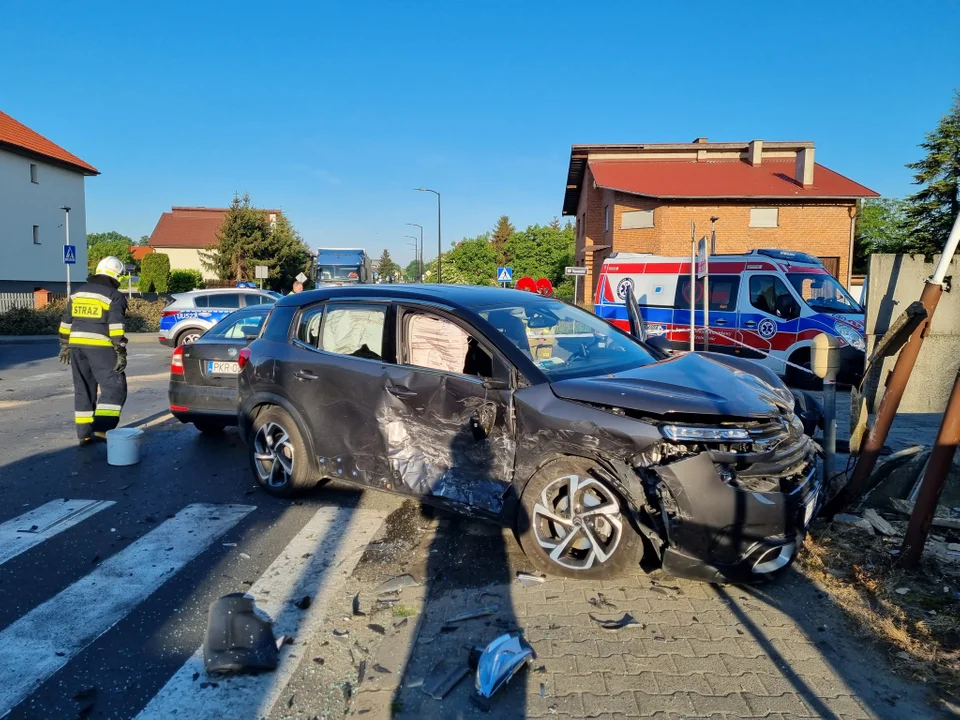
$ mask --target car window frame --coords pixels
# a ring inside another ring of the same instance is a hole
[[[746,285],[746,304],[754,311],[762,313],[780,321],[787,322],[797,319],[802,315],[802,309],[806,304],[801,297],[798,301],[798,294],[790,281],[781,276],[775,272],[765,271],[759,271],[750,274]],[[775,299],[780,296],[776,294],[775,283],[780,282],[786,290],[786,294],[792,298],[794,302],[798,307],[797,315],[792,318],[785,318],[778,315],[775,306],[771,311],[767,311],[755,305],[752,300],[753,291],[752,287],[754,279],[768,277],[774,279],[774,287]]]
[[[388,342],[392,342],[392,333],[388,332],[392,315],[391,311],[392,301],[388,299],[379,299],[330,298],[300,308],[291,323],[288,335],[288,342],[297,347],[330,356],[380,364],[388,363],[388,356],[392,355],[389,348]],[[382,334],[381,359],[362,358],[354,355],[338,353],[318,347],[314,347],[300,341],[296,336],[303,314],[318,307],[322,308],[323,316],[320,327],[319,340],[323,338],[323,329],[327,321],[330,308],[338,306],[350,306],[354,307],[373,306],[384,308],[384,321]]]
[[[420,303],[414,300],[394,300],[393,336],[394,340],[393,353],[394,360],[391,364],[404,368],[440,375],[446,375],[466,379],[482,385],[486,378],[478,376],[426,367],[401,361],[403,345],[406,339],[404,326],[406,314],[422,314],[433,315],[458,327],[469,336],[474,338],[485,352],[490,354],[493,373],[490,379],[506,382],[511,390],[516,389],[517,368],[485,335],[482,331],[453,312],[429,303]]]
[[[730,296],[732,300],[733,308],[722,309],[714,306],[713,302],[708,303],[710,312],[738,312],[740,288],[742,283],[742,276],[735,273],[716,273],[709,276],[711,293],[714,289],[714,283],[719,280],[734,281]],[[690,284],[690,279],[688,275],[683,275],[678,279],[674,302],[674,309],[689,310],[690,302],[682,296],[683,287]],[[695,300],[697,306],[694,310],[702,310],[702,297]],[[694,284],[702,287],[703,279],[699,277]]]

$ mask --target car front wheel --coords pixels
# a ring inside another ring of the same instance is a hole
[[[528,559],[541,571],[569,577],[589,579],[605,579],[614,577],[638,565],[642,555],[642,541],[629,522],[620,496],[604,482],[590,474],[590,462],[578,459],[562,459],[550,463],[539,470],[528,483],[521,498],[521,511],[517,527],[520,543]]]
[[[253,473],[260,486],[270,494],[280,497],[288,497],[315,487],[318,483],[319,477],[313,470],[308,451],[296,424],[288,413],[280,407],[269,407],[258,414],[252,425],[248,446]]]

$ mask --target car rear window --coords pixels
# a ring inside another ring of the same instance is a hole
[[[269,313],[247,313],[233,313],[222,320],[205,334],[205,337],[213,337],[232,340],[234,339],[241,340],[251,336],[258,336]]]

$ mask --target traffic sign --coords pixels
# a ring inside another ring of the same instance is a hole
[[[698,244],[697,253],[696,273],[698,279],[702,279],[708,272],[708,250],[706,237],[702,237]]]
[[[513,268],[508,267],[499,267],[497,273],[497,283],[512,283]]]
[[[63,263],[69,265],[76,264],[76,245],[63,245]]]
[[[304,283],[308,279],[306,275],[302,272],[301,272],[294,278],[301,283]]]
[[[255,278],[260,279],[265,279],[269,277],[269,270],[268,266],[261,265],[257,265],[255,268]]]
[[[566,266],[565,269],[565,275],[572,276],[585,276],[587,273],[587,267],[571,266]]]

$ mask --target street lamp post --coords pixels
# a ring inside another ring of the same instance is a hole
[[[68,206],[62,206],[59,208],[65,212],[65,246],[70,244],[69,221],[69,215],[71,208]],[[71,291],[70,264],[65,263],[66,267],[66,281],[67,295],[69,298]]]
[[[422,283],[424,270],[423,261],[423,225],[416,223],[405,223],[408,225],[418,227],[420,232],[419,243],[420,241],[418,259],[418,282]]]
[[[408,243],[408,245],[413,245],[415,252],[415,261],[417,270],[418,282],[422,282],[422,279],[420,277],[420,264],[418,252],[419,245],[418,240],[416,236],[409,235],[405,235],[404,237],[412,239],[414,243]]]
[[[416,188],[417,191],[429,192],[433,193],[437,196],[438,206],[438,247],[437,270],[437,281],[439,285],[442,281],[441,260],[442,251],[441,230],[441,197],[438,191],[426,188]]]

